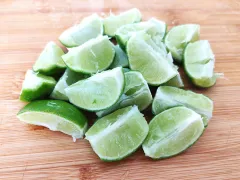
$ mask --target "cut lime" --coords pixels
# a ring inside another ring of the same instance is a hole
[[[125,86],[123,94],[118,101],[114,105],[107,109],[96,113],[98,117],[101,117],[114,111],[120,108],[126,107],[132,105],[137,105],[139,110],[141,111],[145,109],[151,104],[152,100],[152,96],[150,90],[146,81],[143,77],[142,74],[136,71],[125,72]]]
[[[34,100],[43,98],[47,96],[51,93],[54,88],[54,87],[56,84],[56,82],[54,78],[37,73],[33,72],[32,70],[28,70],[26,73],[24,83],[23,81],[22,89],[20,95],[20,100],[29,102]]]
[[[52,75],[57,74],[63,72],[66,68],[66,66],[61,56],[65,54],[64,53],[62,49],[55,43],[53,42],[49,42],[38,58],[33,66],[33,69],[35,72],[39,72],[46,75]]]
[[[167,34],[165,38],[165,43],[168,49],[172,54],[175,60],[179,62],[182,62],[183,57],[183,53],[184,49],[189,42],[193,42],[198,40],[199,38],[200,26],[196,24],[184,24],[186,25],[181,25],[173,27]]]
[[[167,86],[160,86],[157,90],[156,94],[154,98],[152,106],[152,110],[154,114],[158,114],[170,108],[178,106],[185,106],[193,110],[202,116],[203,118],[204,125],[207,126],[208,122],[212,116],[213,108],[213,104],[212,100],[205,96],[204,95],[195,93],[191,91],[184,90],[179,88]]]
[[[112,69],[116,67],[128,67],[129,65],[128,58],[126,54],[119,46],[120,45],[115,45],[113,46],[115,50],[115,56],[113,62],[110,67],[110,69]]]
[[[75,47],[81,45],[91,39],[94,38],[98,37],[98,36],[103,34],[103,25],[102,20],[97,14],[93,14],[93,15],[87,17],[82,20],[80,24],[73,26],[66,30],[60,35],[59,39],[62,44],[67,47]]]
[[[67,134],[73,137],[74,141],[79,138],[82,138],[87,128],[87,120],[85,117],[77,108],[70,104],[66,102],[58,100],[38,100],[40,101],[35,101],[28,104],[25,107],[21,109],[17,115],[18,119],[22,121],[27,123],[46,127],[53,131],[59,131],[63,133]]]
[[[109,36],[115,36],[115,31],[116,33],[117,29],[124,25],[133,23],[142,21],[141,20],[141,16],[142,17],[141,13],[138,9],[134,8],[117,15],[111,14],[109,14],[111,15],[103,20],[104,29],[104,33]]]
[[[166,31],[166,25],[165,23],[154,18],[153,18],[146,22],[135,23],[133,24],[128,24],[123,26],[116,31],[116,35],[115,36],[120,46],[124,49],[126,49],[126,45],[131,36],[139,32],[144,32],[150,35],[152,35],[151,36],[155,43],[161,43]]]
[[[141,32],[136,34],[130,38],[127,44],[127,52],[129,60],[129,64],[131,69],[134,70],[141,72],[143,76],[149,84],[154,85],[158,85],[162,84],[166,82],[178,74],[177,70],[173,67],[172,63],[170,63],[166,56],[162,55],[159,51],[163,51],[154,42],[151,38],[151,36],[145,33]]]
[[[118,110],[100,119],[88,130],[86,134],[86,138],[90,143],[94,151],[102,160],[107,161],[115,161],[120,160],[126,157],[134,152],[142,143],[146,137],[149,129],[147,123],[145,119],[136,106],[132,107],[130,106],[125,108]]]
[[[189,109],[185,107],[176,107],[165,111],[159,114],[153,118],[149,124],[149,132],[147,137],[143,144],[143,148],[145,155],[150,157],[154,159],[158,159],[167,158],[178,154],[184,151],[195,143],[204,131],[204,126],[200,115]]]
[[[83,80],[81,80],[65,89],[66,94],[68,97],[70,102],[79,107],[90,111],[99,111],[108,108],[117,102],[120,97],[122,94],[124,86],[124,76],[123,71],[121,67],[119,67],[114,69],[102,72],[94,75],[87,79]]]
[[[110,66],[113,61],[115,54],[115,52],[111,42],[109,40],[107,36],[99,36],[98,38],[92,39],[88,41],[82,45],[74,48],[71,48],[68,53],[62,56],[63,59],[67,66],[72,70],[76,72],[87,73],[85,74],[90,74],[105,70],[106,69]]]
[[[193,43],[189,43],[186,48],[184,54],[184,66],[185,70],[190,78],[194,84],[200,87],[209,87],[214,85],[216,81],[218,75],[214,72],[214,65],[215,59],[209,43],[207,40],[201,40]]]
[[[170,86],[177,87],[181,88],[184,87],[184,84],[182,79],[179,73],[177,75],[165,83],[161,85],[166,86]]]
[[[64,100],[68,100],[68,97],[66,96],[65,89],[66,88],[76,82],[83,79],[87,78],[87,75],[86,75],[79,73],[74,72],[67,68],[65,72],[61,78],[60,78],[55,87],[50,97],[54,99]]]

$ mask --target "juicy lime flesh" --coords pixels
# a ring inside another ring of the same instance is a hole
[[[100,111],[96,113],[98,117],[102,117],[102,116],[110,113],[120,108],[121,108],[133,105],[137,105],[139,110],[141,111],[145,109],[151,104],[152,100],[152,96],[149,88],[147,83],[141,74],[141,73],[135,71],[125,72],[125,86],[123,94],[118,101],[114,105],[109,108],[102,111]]]
[[[76,47],[83,44],[89,40],[97,37],[103,34],[103,26],[102,21],[98,15],[94,14],[90,16],[83,19],[81,23],[70,28],[65,31],[60,35],[59,39],[63,45],[64,44],[67,47],[71,48],[72,47]]]
[[[62,49],[55,43],[53,42],[49,42],[38,58],[33,66],[33,70],[44,74],[51,75],[56,73],[56,71],[61,71],[62,73],[66,67],[66,66],[61,56],[65,54],[64,53]]]
[[[201,87],[207,87],[212,86],[214,83],[215,85],[216,77],[214,73],[214,67],[215,59],[209,43],[207,40],[201,40],[193,43],[189,43],[186,48],[184,54],[184,66],[187,73],[193,81],[193,83]]]
[[[87,79],[79,81],[65,89],[65,91],[70,101],[70,102],[79,107],[90,111],[97,111],[105,109],[111,106],[116,103],[119,98],[122,94],[124,86],[124,75],[122,70],[123,69],[119,67],[114,69],[102,72],[94,75]]]
[[[81,46],[74,48],[71,49],[66,55],[62,56],[64,61],[70,69],[77,72],[81,72],[89,74],[95,73],[107,69],[111,64],[115,55],[115,51],[112,45],[107,36],[99,36],[98,38],[90,40]]]
[[[141,21],[141,14],[139,10],[135,8],[134,8],[115,16],[111,14],[111,15],[103,20],[104,30],[105,35],[114,36],[118,28],[119,28],[124,25],[133,23]]]
[[[68,100],[68,97],[66,96],[65,89],[69,86],[78,81],[86,78],[86,75],[79,73],[77,73],[73,71],[68,68],[63,75],[59,80],[56,85],[52,93],[51,94],[51,98],[55,99],[64,100]]]
[[[189,109],[185,107],[176,107],[165,111],[159,114],[152,119],[149,125],[149,132],[147,137],[143,144],[143,149],[146,155],[152,158],[156,159],[165,158],[173,156],[182,152],[192,145],[199,138],[203,132],[204,126],[200,115]]]
[[[152,108],[152,110],[154,114],[158,114],[164,111],[173,107],[180,106],[185,106],[193,110],[202,116],[203,120],[205,126],[207,126],[209,120],[211,119],[213,110],[213,104],[212,100],[205,96],[201,94],[198,94],[188,90],[189,91],[185,90],[179,88],[167,86],[160,86],[157,91],[153,101]]]
[[[173,27],[168,33],[166,36],[165,41],[165,43],[168,49],[172,54],[175,60],[176,60],[179,62],[181,62],[183,58],[183,53],[184,49],[189,42],[194,42],[198,40],[199,38],[199,36],[200,26],[196,24],[184,24],[186,25],[181,25]]]
[[[167,86],[182,87],[180,88],[184,87],[184,84],[182,79],[180,75],[180,74],[177,75],[162,85]]]
[[[40,73],[35,73],[31,70],[28,70],[25,76],[25,79],[23,83],[21,92],[20,96],[20,100],[25,101],[32,101],[38,99],[40,99],[47,96],[51,93],[53,89],[56,84],[56,81],[51,77],[39,74]]]
[[[147,135],[148,131],[148,125],[144,117],[139,111],[136,106],[134,107],[128,107],[118,110],[113,113],[106,116],[100,119],[87,131],[86,135],[86,139],[89,141],[95,152],[102,160],[110,161],[114,161],[122,159],[127,156],[134,152],[142,143]]]
[[[128,58],[126,54],[119,46],[120,45],[114,45],[115,55],[114,59],[110,67],[110,69],[112,69],[116,67],[128,67],[129,65]]]
[[[55,131],[60,131],[66,134],[70,135],[74,138],[81,138],[83,135],[87,127],[87,120],[86,118],[77,108],[70,104],[63,101],[57,100],[41,100],[39,101],[35,101],[28,104],[23,108],[20,110],[17,116],[20,120],[31,124],[43,126]]]
[[[127,51],[129,59],[130,68],[137,71],[141,72],[143,76],[149,84],[154,85],[159,85],[166,82],[178,74],[178,73],[167,59],[162,55],[161,55],[155,47],[156,45],[152,40],[150,35],[144,34],[140,33],[135,36],[131,37],[127,45]]]

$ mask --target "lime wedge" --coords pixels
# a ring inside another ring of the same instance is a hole
[[[125,86],[123,94],[118,101],[114,105],[109,108],[102,111],[100,111],[96,113],[98,117],[101,117],[114,111],[120,108],[126,107],[128,106],[137,105],[139,110],[141,111],[145,109],[151,104],[152,100],[152,96],[150,90],[146,81],[143,77],[142,74],[136,71],[125,72]]]
[[[168,49],[172,54],[174,58],[176,61],[181,63],[183,58],[183,53],[184,49],[189,42],[193,42],[198,40],[199,38],[200,26],[196,24],[184,24],[186,25],[181,25],[173,27],[167,34],[165,38],[165,43]]]
[[[117,15],[111,14],[109,14],[111,15],[103,20],[104,32],[107,35],[113,37],[111,36],[115,36],[115,31],[116,33],[117,29],[124,25],[129,24],[135,23],[136,22],[140,22],[142,17],[141,13],[138,9],[134,8]]]
[[[20,100],[29,102],[34,100],[43,98],[47,96],[51,93],[54,88],[54,87],[56,84],[56,82],[54,78],[37,73],[36,73],[31,70],[29,70],[26,72],[25,79],[23,82],[22,89],[20,95]]]
[[[152,85],[158,85],[162,84],[166,82],[178,74],[177,70],[174,67],[172,63],[170,63],[166,56],[163,55],[159,52],[163,50],[157,46],[151,38],[151,36],[147,34],[141,32],[136,34],[130,38],[127,44],[127,52],[129,60],[129,64],[131,69],[134,70],[141,72],[143,76],[148,83]]]
[[[81,45],[91,39],[94,38],[98,37],[98,36],[103,34],[103,25],[102,20],[97,14],[93,14],[93,15],[87,17],[82,20],[80,24],[73,26],[66,30],[60,35],[59,39],[62,44],[67,47],[72,48],[70,47],[75,47]]]
[[[149,132],[147,137],[142,146],[144,151],[145,155],[150,157],[154,159],[158,159],[167,158],[178,154],[184,151],[195,143],[204,131],[204,126],[200,115],[189,109],[185,107],[176,107],[165,111],[159,114],[153,118],[149,124]]]
[[[105,70],[106,69],[110,66],[113,61],[115,54],[115,52],[111,42],[109,40],[107,36],[99,36],[98,38],[92,39],[88,41],[82,45],[74,48],[71,48],[68,53],[62,56],[63,59],[67,66],[72,70],[76,72],[87,73],[85,74],[90,74]]]
[[[150,35],[152,35],[151,36],[155,43],[160,43],[162,40],[166,32],[166,23],[165,23],[154,18],[153,18],[146,22],[135,23],[133,24],[128,24],[121,27],[116,31],[116,35],[115,36],[120,46],[124,49],[126,49],[126,45],[129,39],[135,34],[139,32],[144,32]]]
[[[88,130],[86,134],[86,138],[90,143],[94,151],[102,160],[107,161],[115,161],[120,160],[126,157],[134,152],[142,143],[146,137],[148,132],[148,125],[145,119],[136,106],[132,107],[130,106],[125,108],[118,110],[100,119]]]
[[[63,133],[67,134],[73,137],[74,141],[79,138],[82,138],[87,128],[87,120],[85,117],[77,108],[70,104],[66,102],[58,100],[38,100],[40,101],[35,101],[28,104],[25,107],[21,109],[17,115],[18,119],[22,121],[27,123],[46,127],[53,131],[59,131]]]
[[[67,68],[65,72],[61,78],[60,78],[55,87],[53,91],[50,96],[50,97],[54,99],[65,100],[67,101],[68,99],[67,95],[66,97],[65,88],[66,88],[76,82],[83,79],[87,78],[87,75],[81,74],[82,73],[77,73]]]
[[[119,46],[120,45],[114,45],[115,55],[113,62],[110,67],[110,69],[112,69],[116,67],[128,67],[129,65],[128,58],[126,54]]]
[[[57,74],[63,72],[66,68],[66,66],[61,56],[65,54],[64,53],[62,49],[55,43],[53,42],[49,42],[38,58],[33,66],[33,70],[36,72],[39,72],[46,75],[52,75]]]
[[[81,80],[65,89],[66,94],[69,99],[70,102],[79,107],[90,111],[99,111],[108,108],[117,102],[120,97],[122,94],[124,87],[124,76],[123,71],[121,67],[119,67],[114,69],[102,72],[94,75],[87,79],[83,80]]]
[[[193,43],[189,43],[186,48],[184,54],[184,66],[185,70],[190,78],[194,84],[200,87],[204,87],[204,88],[213,86],[215,83],[218,76],[218,74],[214,73],[214,67],[215,59],[209,43],[207,40],[201,40]]]
[[[213,104],[212,100],[205,96],[204,95],[195,93],[191,91],[184,90],[179,88],[167,86],[160,86],[157,90],[156,94],[153,101],[152,107],[152,111],[155,115],[156,114],[163,112],[163,111],[173,107],[180,106],[185,106],[193,110],[202,116],[203,120],[205,126],[207,126],[208,122],[212,116],[213,108]]]

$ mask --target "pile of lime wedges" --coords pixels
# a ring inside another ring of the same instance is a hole
[[[74,141],[83,137],[90,142],[94,152],[104,161],[113,161],[120,160],[128,156],[142,146],[145,155],[155,159],[160,159],[169,157],[179,154],[194,144],[202,134],[212,116],[213,108],[213,101],[206,96],[184,89],[184,85],[176,64],[183,67],[190,81],[198,87],[207,88],[213,86],[220,73],[214,73],[214,55],[207,40],[199,40],[200,26],[196,24],[188,24],[175,26],[168,31],[166,23],[155,18],[141,22],[142,16],[138,9],[134,8],[117,15],[111,13],[107,18],[102,18],[96,14],[84,18],[81,23],[66,30],[59,37],[60,42],[69,49],[66,54],[55,42],[49,42],[36,61],[32,69],[27,71],[20,95],[20,100],[30,102],[16,115],[21,121],[36,125],[44,126],[54,131],[59,131],[73,137]],[[83,115],[85,111],[93,112],[98,117],[93,125],[89,128],[87,116]],[[155,117],[148,123],[141,112],[150,106]],[[158,87],[156,93],[152,96],[153,86]]]

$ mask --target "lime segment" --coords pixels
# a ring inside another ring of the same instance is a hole
[[[53,42],[49,42],[44,49],[38,58],[33,66],[33,70],[36,72],[40,72],[40,73],[48,75],[52,75],[57,74],[63,72],[66,68],[66,66],[61,56],[65,54],[64,53],[62,49],[55,43]]]
[[[115,55],[113,62],[110,67],[110,69],[112,69],[116,67],[128,67],[129,65],[128,58],[126,54],[119,46],[120,45],[114,45]]]
[[[149,132],[147,137],[143,144],[143,148],[145,155],[150,157],[154,159],[158,159],[170,157],[178,154],[182,152],[194,144],[202,134],[204,130],[204,126],[200,115],[189,109],[185,107],[176,107],[165,111],[159,114],[153,118],[149,124]]]
[[[193,110],[202,116],[203,120],[205,126],[207,126],[209,120],[211,119],[213,110],[213,104],[212,100],[205,96],[204,95],[195,93],[191,91],[184,90],[179,88],[167,86],[160,86],[157,90],[156,94],[154,98],[152,106],[152,110],[154,114],[158,114],[170,108],[178,106],[185,106]]]
[[[173,65],[167,58],[165,52],[165,55],[159,52],[163,50],[157,46],[151,38],[151,36],[147,34],[143,33],[138,33],[130,38],[127,45],[127,52],[129,59],[129,64],[131,69],[134,70],[141,72],[143,76],[148,83],[152,85],[158,85],[162,84],[166,82],[178,74],[177,70],[175,69]]]
[[[80,24],[73,26],[66,30],[60,35],[59,39],[62,44],[69,48],[74,47],[81,45],[91,39],[94,38],[98,37],[98,36],[103,34],[103,24],[101,19],[97,14],[93,14],[93,15],[87,17],[82,20]]]
[[[183,53],[184,49],[189,42],[193,42],[198,40],[199,38],[200,26],[196,24],[184,24],[186,25],[181,25],[173,27],[167,34],[165,38],[165,43],[168,49],[172,54],[175,60],[179,62],[182,62],[183,57]]]
[[[111,70],[105,71],[94,75],[87,79],[83,80],[81,80],[65,89],[66,94],[68,97],[70,102],[79,107],[90,111],[99,111],[108,108],[117,102],[120,97],[122,94],[124,86],[124,76],[123,71],[121,67],[119,67]]]
[[[133,153],[142,143],[146,137],[148,132],[148,125],[145,119],[136,106],[132,107],[130,106],[125,108],[118,110],[100,119],[88,130],[86,134],[86,138],[90,143],[94,151],[102,160],[109,161],[115,161],[120,160],[129,155]]]
[[[98,117],[101,117],[114,111],[120,108],[126,107],[132,105],[137,105],[139,110],[141,111],[145,109],[151,104],[152,100],[152,96],[150,90],[146,81],[143,77],[142,74],[136,71],[125,72],[125,86],[123,94],[118,101],[114,105],[107,109],[96,113]]]
[[[51,93],[54,88],[55,84],[56,86],[56,80],[55,82],[54,78],[37,73],[33,72],[32,70],[28,70],[26,73],[24,82],[23,83],[21,92],[20,96],[20,100],[29,102],[34,100],[43,98],[47,96]]]
[[[70,49],[68,53],[62,56],[63,59],[67,66],[72,70],[76,72],[87,73],[85,74],[90,74],[105,70],[106,69],[110,66],[113,61],[115,55],[115,51],[112,45],[107,36],[99,36],[98,38],[92,39],[80,46],[73,48]]]
[[[38,100],[40,101],[35,101],[28,104],[23,108],[20,110],[17,116],[20,120],[27,123],[46,127],[53,131],[59,131],[69,135],[73,137],[74,141],[76,140],[74,139],[82,138],[86,130],[87,126],[87,120],[85,117],[77,108],[70,104],[66,102],[58,100]]]
[[[104,29],[104,33],[109,36],[114,36],[117,29],[124,25],[133,23],[142,21],[141,20],[141,16],[142,16],[139,10],[135,8],[133,8],[118,15],[110,14],[111,15],[103,20]]]
[[[200,87],[209,87],[214,85],[216,81],[218,75],[214,72],[214,67],[215,59],[209,43],[207,40],[201,40],[193,43],[189,43],[186,48],[184,54],[184,64],[185,70],[190,78],[194,84]]]
[[[67,102],[68,98],[66,95],[65,90],[67,87],[80,80],[87,78],[87,75],[81,74],[82,73],[77,73],[67,68],[65,72],[61,78],[60,78],[55,87],[50,97],[54,99],[65,100],[66,100]]]

